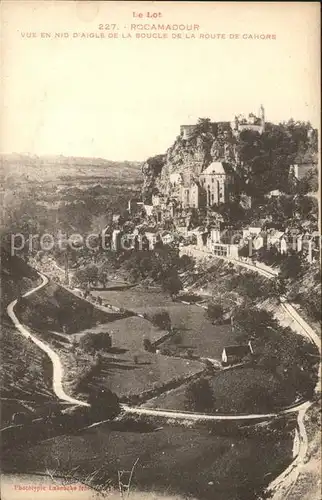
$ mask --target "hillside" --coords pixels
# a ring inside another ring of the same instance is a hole
[[[0,156],[5,182],[9,182],[14,178],[26,182],[35,180],[38,182],[49,182],[57,179],[80,178],[88,177],[92,176],[96,177],[100,176],[118,179],[122,178],[134,181],[141,179],[141,166],[140,162],[129,162],[131,161],[115,162],[100,158],[72,157],[66,157],[62,155],[42,156],[11,153],[13,154],[3,154]]]
[[[99,158],[84,158],[56,156],[44,157],[12,154],[1,156],[1,165],[3,172],[3,182],[0,194],[3,210],[5,233],[22,233],[26,235],[32,233],[46,233],[56,234],[58,230],[84,233],[99,231],[106,226],[113,213],[125,213],[130,199],[140,196],[140,188],[142,181],[141,165],[136,162],[112,162]]]
[[[49,358],[36,346],[21,336],[12,323],[6,312],[6,308],[10,301],[35,286],[39,285],[39,278],[35,271],[19,258],[11,257],[2,249],[1,254],[1,366],[0,374],[1,392],[1,427],[9,426],[12,415],[16,412],[36,415],[45,414],[52,404],[56,402],[56,398],[52,391],[51,383],[52,369]]]

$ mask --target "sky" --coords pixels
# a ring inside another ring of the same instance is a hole
[[[274,3],[166,2],[34,2],[5,0],[2,4],[2,86],[1,151],[37,154],[57,154],[106,158],[112,160],[143,160],[152,155],[164,153],[179,133],[180,124],[193,124],[200,117],[210,117],[213,121],[232,120],[235,114],[256,112],[263,103],[268,121],[277,122],[290,119],[310,121],[314,127],[319,127],[320,114],[319,31],[319,4],[307,2]],[[199,25],[199,29],[180,32],[188,36],[194,33],[196,38],[172,38],[178,31],[157,31],[169,34],[167,39],[135,39],[135,33],[151,34],[151,30],[138,30],[139,24],[170,24]],[[81,38],[75,35],[83,32],[107,35],[114,31],[118,38]],[[242,39],[243,35],[266,34],[275,35],[276,39]],[[116,24],[117,30],[99,30],[99,24]],[[205,33],[225,36],[225,38],[198,38]],[[156,19],[146,18],[148,12],[162,15]],[[68,37],[55,38],[55,33],[68,33]],[[229,34],[240,34],[240,39],[230,39]],[[40,33],[51,33],[49,38],[42,38]],[[36,33],[32,38],[26,37],[26,33]],[[142,13],[143,18],[133,17]],[[133,36],[121,38],[129,33]]]

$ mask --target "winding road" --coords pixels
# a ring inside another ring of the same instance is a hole
[[[173,419],[199,421],[211,421],[266,420],[278,417],[280,415],[296,411],[298,415],[297,421],[298,429],[299,446],[297,455],[291,464],[275,479],[271,482],[266,491],[273,495],[272,500],[280,500],[287,497],[292,487],[295,483],[299,475],[307,453],[308,445],[308,439],[303,418],[313,402],[307,401],[298,403],[275,414],[222,415],[211,415],[162,409],[152,409],[133,407],[122,405],[123,411],[130,414],[153,416],[160,416]],[[62,401],[81,406],[91,406],[86,402],[75,399],[66,394],[63,388],[63,368],[59,356],[54,350],[31,333],[18,319],[14,310],[18,300],[16,299],[8,305],[7,312],[17,330],[26,338],[32,341],[50,357],[53,367],[53,377],[52,384],[54,393]],[[316,345],[321,355],[321,340],[316,333],[297,312],[293,305],[281,299],[281,306],[296,325],[295,331],[305,336]],[[248,268],[270,279],[276,276],[275,272],[239,260],[225,259],[237,265]],[[21,297],[26,297],[38,291],[48,284],[48,277],[37,271],[42,280],[41,284],[27,292]],[[320,391],[321,376],[321,364],[319,370],[319,379],[315,390]]]
[[[212,415],[208,415],[200,413],[176,411],[158,408],[152,409],[133,407],[126,405],[122,405],[123,410],[129,413],[136,414],[142,414],[169,417],[176,419],[183,419],[196,420],[200,419],[207,420],[247,420],[270,419],[282,414],[299,411],[303,411],[306,407],[306,403],[301,401],[296,404],[277,413],[261,414],[235,415],[220,414]],[[58,354],[48,345],[31,333],[27,327],[21,324],[14,311],[16,305],[18,300],[16,299],[9,304],[7,308],[7,313],[20,333],[26,338],[32,341],[49,356],[53,365],[53,390],[57,397],[62,401],[77,405],[90,406],[88,403],[71,397],[66,394],[63,388],[63,368]],[[26,297],[38,291],[48,284],[48,278],[38,270],[37,271],[42,281],[41,284],[27,292],[21,297]],[[302,323],[301,328],[305,328],[305,332],[312,342],[316,333],[299,317]],[[298,321],[294,314],[299,315],[292,307],[289,311],[290,304],[283,304],[286,308],[288,314],[293,314],[292,319]],[[268,273],[256,267],[257,271]],[[248,264],[244,264],[248,267],[255,267]],[[275,274],[271,273],[271,277]]]
[[[14,309],[18,301],[17,298],[7,306],[7,312],[14,325],[23,336],[33,342],[48,355],[52,362],[53,368],[52,386],[55,394],[62,401],[67,402],[75,405],[90,406],[87,402],[75,399],[66,394],[63,388],[62,382],[63,378],[63,368],[58,354],[46,344],[33,335],[25,326],[21,324],[16,315]],[[49,280],[46,276],[37,271],[42,280],[41,284],[21,296],[26,297],[36,292],[46,286]]]

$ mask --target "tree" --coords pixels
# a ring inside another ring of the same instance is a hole
[[[171,321],[169,313],[165,310],[161,310],[154,313],[151,317],[151,321],[153,325],[159,327],[160,329],[169,330],[171,329]]]
[[[304,177],[302,177],[295,188],[297,193],[301,195],[305,195],[308,193],[314,193],[318,191],[318,169],[316,168],[311,168]]]
[[[80,286],[85,287],[89,285],[92,285],[96,283],[98,279],[98,269],[96,265],[92,264],[90,264],[76,271],[73,278],[73,283]]]
[[[249,308],[241,307],[237,307],[234,312],[234,327],[237,332],[237,340],[244,343],[252,338],[261,338],[272,337],[274,330],[278,330],[278,323],[274,318],[272,314],[263,309],[259,309],[254,307]]]
[[[105,288],[108,281],[107,276],[107,272],[105,268],[104,267],[100,267],[102,268],[98,269],[98,273],[97,278],[100,283],[101,283],[103,288]]]
[[[212,302],[208,304],[206,313],[208,318],[213,322],[215,322],[222,318],[223,314],[223,309],[221,305]]]
[[[304,220],[312,218],[318,218],[318,201],[315,197],[307,196],[297,196],[295,200],[294,201],[296,211],[299,215],[302,220]]]
[[[112,345],[112,341],[111,337],[108,333],[104,332],[96,333],[90,332],[83,335],[80,340],[78,345],[86,352],[94,352],[100,350],[106,350],[110,349]]]
[[[143,346],[146,351],[150,352],[154,352],[155,350],[150,340],[151,339],[145,338],[143,340]]]
[[[205,378],[201,378],[197,380],[190,383],[187,387],[185,393],[185,406],[188,411],[203,412],[209,412],[213,409],[214,403],[214,397],[213,392],[211,388],[209,380]]]
[[[88,402],[91,406],[91,416],[95,419],[112,419],[116,417],[120,412],[121,408],[118,396],[115,393],[108,389],[93,389],[89,396]]]
[[[211,119],[209,118],[198,118],[198,122],[194,130],[194,135],[198,135],[202,133],[206,133],[211,132]]]
[[[302,271],[302,263],[301,259],[297,253],[293,252],[281,263],[280,270],[280,275],[279,273],[280,278],[284,279],[291,278],[289,279],[294,279],[298,278]]]
[[[178,276],[172,276],[165,279],[162,284],[164,290],[170,294],[172,298],[178,294],[181,289],[182,291],[183,287],[182,282]]]

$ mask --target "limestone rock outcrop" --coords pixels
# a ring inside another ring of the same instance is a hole
[[[213,161],[227,161],[233,164],[236,160],[236,150],[235,146],[236,140],[233,136],[229,122],[222,123],[209,123],[207,131],[201,130],[196,126],[194,132],[187,138],[181,133],[167,151],[164,155],[159,155],[149,158],[144,164],[142,168],[144,179],[142,194],[143,200],[147,203],[151,202],[152,195],[158,193],[162,195],[169,196],[171,192],[171,183],[170,181],[172,174],[180,174],[183,183],[188,183],[194,180],[197,180],[202,171]]]

